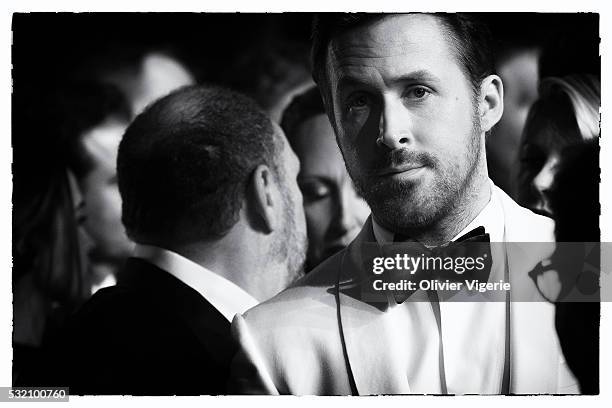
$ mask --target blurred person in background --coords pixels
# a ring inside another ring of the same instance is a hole
[[[554,77],[562,77],[576,73],[589,73],[598,77],[600,72],[598,15],[594,13],[567,14],[557,13],[485,13],[486,19],[495,39],[495,71],[504,81],[504,114],[487,139],[488,166],[490,178],[513,198],[517,199],[520,188],[517,184],[518,170],[516,163],[520,154],[521,138],[530,107],[538,97],[538,84],[541,78]]]
[[[70,106],[76,125],[82,128],[78,135],[78,149],[73,156],[81,161],[88,160],[78,168],[77,178],[87,204],[87,215],[85,225],[97,245],[90,255],[92,259],[92,272],[98,277],[95,289],[116,283],[115,276],[125,260],[130,254],[134,244],[127,238],[121,219],[121,200],[117,184],[116,169],[116,160],[119,143],[131,119],[152,102],[176,89],[194,83],[194,77],[185,66],[169,52],[141,47],[129,46],[109,53],[100,52],[81,68],[76,76],[83,79],[76,84],[67,87],[74,97]],[[78,119],[87,123],[78,125]]]
[[[598,139],[591,139],[562,150],[560,163],[550,197],[550,203],[556,222],[555,234],[558,242],[584,242],[591,243],[600,241],[599,218],[600,213],[599,198],[600,171],[599,166],[599,146]],[[557,302],[555,323],[560,339],[562,348],[568,364],[579,381],[582,394],[599,394],[599,337],[600,303],[592,300],[583,302]],[[599,270],[601,263],[599,256],[600,245],[596,245],[580,267],[567,273],[567,268],[561,268],[565,272],[560,280],[566,288],[574,287],[592,299],[599,289],[599,274],[589,270],[589,264]]]
[[[81,83],[52,90],[35,88],[14,97],[13,144],[14,149],[13,240],[13,266],[14,320],[13,334],[14,360],[14,380],[18,379],[25,367],[36,366],[38,354],[45,343],[59,331],[69,315],[97,289],[113,283],[115,267],[129,254],[131,244],[124,232],[120,219],[120,203],[116,184],[114,157],[109,152],[116,146],[127,123],[127,114],[123,99],[117,90],[100,84]]]
[[[486,13],[485,17],[494,39],[494,56],[495,72],[501,77],[504,84],[504,113],[497,125],[493,128],[486,140],[488,173],[493,182],[516,200],[516,179],[518,172],[516,164],[523,129],[529,109],[537,97],[539,74],[539,62],[545,38],[542,28],[546,25],[547,18],[544,14],[530,13],[514,13],[510,15],[501,13]],[[521,24],[517,25],[519,19]]]
[[[130,115],[127,102],[119,90],[112,86],[93,82],[82,82],[67,86],[63,92],[65,108],[64,131],[67,133],[70,165],[74,173],[84,200],[84,213],[83,224],[95,244],[89,255],[94,278],[92,292],[100,288],[114,284],[117,272],[131,252],[133,244],[127,237],[121,219],[121,200],[118,189],[116,173],[116,159],[118,145],[129,122]]]
[[[308,44],[294,41],[274,39],[256,44],[246,52],[237,57],[227,76],[224,80],[233,88],[237,89],[254,98],[275,122],[280,123],[283,112],[295,95],[303,93],[314,85],[309,69],[308,56]]]
[[[560,162],[560,154],[563,149],[581,142],[598,138],[600,133],[599,125],[600,83],[597,77],[590,75],[574,75],[561,78],[546,78],[541,82],[539,97],[530,110],[521,143],[518,183],[518,197],[521,204],[539,213],[552,217],[549,194]]]
[[[86,256],[88,239],[82,225],[82,201],[74,178],[64,166],[45,166],[45,174],[34,180],[21,175],[15,159],[14,169],[13,216],[13,257],[12,280],[13,304],[13,382],[19,381],[25,369],[38,363],[43,344],[61,328],[68,317],[90,294],[91,281],[88,273]]]
[[[516,162],[519,150],[521,136],[529,109],[537,98],[539,49],[534,45],[532,46],[515,46],[504,50],[497,60],[497,71],[504,83],[504,113],[500,121],[487,139],[488,166],[489,174],[494,183],[512,197],[516,197],[516,187],[513,182],[516,178]]]
[[[110,83],[118,87],[128,100],[132,117],[138,115],[147,105],[181,87],[194,84],[195,80],[193,75],[188,68],[169,52],[165,52],[161,50],[151,50],[149,51],[141,51],[134,56],[124,57],[124,64],[114,65],[109,60],[103,69],[99,69],[97,74],[102,81]]]
[[[539,98],[530,111],[522,141],[520,173],[520,196],[525,203],[535,210],[555,219],[555,235],[557,242],[596,242],[600,241],[599,226],[599,151],[598,140],[600,133],[599,121],[600,91],[599,79],[590,75],[573,75],[560,78],[551,77],[542,81]],[[583,261],[583,254],[573,253],[573,247],[561,246],[549,260],[541,262],[530,274],[540,290],[556,306],[555,323],[563,352],[569,366],[579,382],[582,394],[595,394],[599,393],[599,329],[600,307],[597,301],[569,301],[566,297],[569,293],[576,290],[585,295],[593,295],[599,286],[599,275],[588,272],[585,262],[591,262],[589,257]]]
[[[302,192],[309,240],[307,260],[307,270],[311,270],[323,261],[348,245],[358,234],[370,213],[368,205],[356,191],[346,169],[343,157],[336,143],[334,131],[328,118],[318,89],[314,87],[295,97],[284,112],[281,125],[301,164],[298,183]]]

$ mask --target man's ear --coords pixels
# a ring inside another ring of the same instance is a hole
[[[279,224],[279,219],[278,214],[281,208],[280,192],[277,185],[276,179],[267,165],[259,165],[253,172],[250,180],[249,197],[252,219],[256,223],[258,229],[262,229],[267,233],[271,232],[278,228]]]
[[[501,119],[503,112],[504,105],[503,102],[504,93],[502,79],[496,75],[490,75],[481,82],[479,103],[480,105],[480,115],[481,131],[488,132]]]

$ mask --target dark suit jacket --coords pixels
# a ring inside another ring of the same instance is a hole
[[[168,273],[141,259],[129,258],[116,286],[100,290],[79,310],[59,344],[54,346],[53,358],[55,362],[51,366],[54,382],[70,386],[71,394],[191,395],[210,394],[224,394],[229,370],[229,362],[235,350],[230,335],[230,322],[197,292]]]

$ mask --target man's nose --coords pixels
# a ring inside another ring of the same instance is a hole
[[[412,134],[410,128],[411,121],[409,113],[400,100],[390,99],[384,101],[384,106],[380,116],[379,129],[379,133],[377,141],[377,145],[386,147],[393,150],[407,147],[412,141]]]

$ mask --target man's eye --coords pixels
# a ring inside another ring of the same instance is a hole
[[[330,194],[330,190],[327,185],[319,181],[305,181],[299,183],[300,188],[302,192],[304,200],[307,202],[315,201],[326,197]]]
[[[363,108],[369,105],[369,98],[365,95],[358,95],[348,100],[347,106],[348,110],[357,109]]]
[[[416,86],[407,90],[405,96],[414,99],[423,99],[425,98],[431,93],[430,90],[425,87],[421,86]]]

